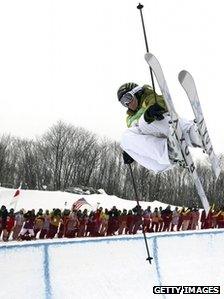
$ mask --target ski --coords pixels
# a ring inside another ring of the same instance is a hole
[[[196,170],[196,168],[191,155],[187,144],[184,137],[181,127],[180,127],[178,114],[176,112],[173,103],[166,81],[161,67],[158,61],[155,56],[150,53],[145,53],[145,59],[149,66],[152,70],[156,78],[161,91],[163,96],[166,103],[170,118],[170,126],[172,131],[175,138],[176,144],[179,148],[181,152],[185,166],[188,170],[193,180],[200,198],[207,215],[210,207],[205,193],[202,185]]]
[[[185,91],[190,102],[195,116],[195,122],[197,126],[198,132],[201,138],[203,146],[203,150],[208,156],[214,173],[216,177],[217,180],[221,171],[218,158],[214,152],[210,137],[209,136],[206,124],[204,118],[201,106],[196,87],[194,80],[191,74],[185,70],[183,70],[178,74],[178,79],[180,83]]]

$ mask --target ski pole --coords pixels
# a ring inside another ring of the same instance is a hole
[[[131,164],[127,164],[129,165],[132,181],[135,195],[138,208],[140,208],[139,200],[137,194],[137,190],[134,178],[132,169]],[[151,260],[153,259],[150,255],[149,249],[146,236],[144,229],[143,230],[142,229],[143,233],[146,249],[147,255],[146,261],[147,259],[151,265]]]
[[[140,3],[139,4],[136,8],[140,10],[140,14],[142,25],[144,37],[146,48],[146,52],[149,53],[148,43],[147,38],[145,27],[144,21],[143,14],[142,10],[144,6]],[[151,66],[150,69],[150,73],[152,85],[153,90],[155,99],[156,104],[157,102],[157,98],[155,88],[153,73]]]

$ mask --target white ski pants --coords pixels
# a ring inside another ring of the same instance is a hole
[[[142,115],[137,124],[127,129],[123,134],[121,140],[121,145],[122,149],[128,153],[131,157],[141,165],[148,169],[153,170],[155,173],[164,171],[170,169],[172,165],[169,158],[168,153],[167,139],[169,138],[170,134],[169,121],[169,117],[167,113],[166,113],[163,120],[156,120],[149,124],[144,120],[144,116]],[[179,119],[181,128],[182,128],[186,142],[190,147],[195,145],[200,146],[201,142],[197,132],[196,133],[193,121],[188,121],[183,119]]]

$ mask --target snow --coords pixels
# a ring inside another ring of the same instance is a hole
[[[32,209],[38,210],[39,208],[52,210],[54,208],[58,208],[62,209],[67,208],[71,208],[72,204],[80,198],[84,197],[91,206],[85,205],[84,208],[95,209],[100,206],[110,209],[115,205],[119,209],[131,209],[136,206],[136,201],[122,199],[112,195],[108,195],[101,190],[102,194],[96,194],[86,195],[75,194],[66,192],[56,191],[49,191],[27,190],[20,190],[20,194],[16,200],[16,210],[25,209],[25,210]],[[13,200],[13,196],[15,193],[16,189],[0,188],[0,206],[4,205],[8,208],[14,208],[15,204],[10,204]],[[144,209],[151,205],[151,208],[162,206],[164,209],[168,204],[161,203],[157,201],[151,202],[141,202],[141,205]]]
[[[164,295],[153,294],[153,286],[221,286],[221,295],[206,295],[210,299],[223,298],[224,261],[223,257],[224,239],[224,229],[212,230],[147,234],[150,253],[153,257],[151,266],[146,260],[146,251],[142,235],[128,236],[120,236],[96,238],[58,239],[50,240],[38,240],[30,242],[0,242],[0,262],[1,266],[0,277],[1,284],[0,293],[0,298],[36,299],[45,298],[86,298],[131,299],[148,298],[169,299],[184,298],[195,299],[198,295]],[[26,209],[35,208],[51,209],[55,207],[63,207],[65,201],[70,205],[81,196],[69,193],[41,191],[21,190],[18,206]],[[116,204],[119,208],[130,208],[134,206],[135,202],[124,200],[104,194],[84,196],[95,207],[98,201],[104,207],[111,207]],[[5,204],[11,200],[15,190],[0,188],[0,204]],[[158,202],[152,202],[151,206],[162,204]],[[147,207],[150,203],[145,203],[141,205]]]
[[[1,283],[0,298],[78,298],[84,299],[88,298],[107,299],[121,298],[125,299],[152,298],[164,299],[183,298],[195,299],[198,295],[153,295],[153,286],[222,286],[224,274],[223,249],[224,230],[210,230],[181,233],[170,233],[148,234],[148,241],[151,254],[154,258],[151,266],[146,260],[146,255],[143,238],[139,235],[135,236],[123,236],[99,238],[93,238],[66,240],[51,240],[15,243],[0,244],[0,261],[1,265],[0,278]],[[209,295],[209,299],[223,298],[223,289],[221,295]]]

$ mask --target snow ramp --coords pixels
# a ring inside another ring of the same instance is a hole
[[[146,260],[146,253],[143,239],[141,235],[116,237],[53,240],[26,242],[0,243],[0,279],[1,283],[0,298],[38,298],[78,298],[82,299],[86,298],[97,299],[106,298],[111,299],[122,298],[126,299],[153,298],[163,299],[180,298],[224,298],[224,230],[209,230],[204,231],[152,234],[148,234],[148,243],[153,260],[151,266]],[[153,286],[219,286],[221,294],[200,295],[182,294],[177,295],[153,294]]]

